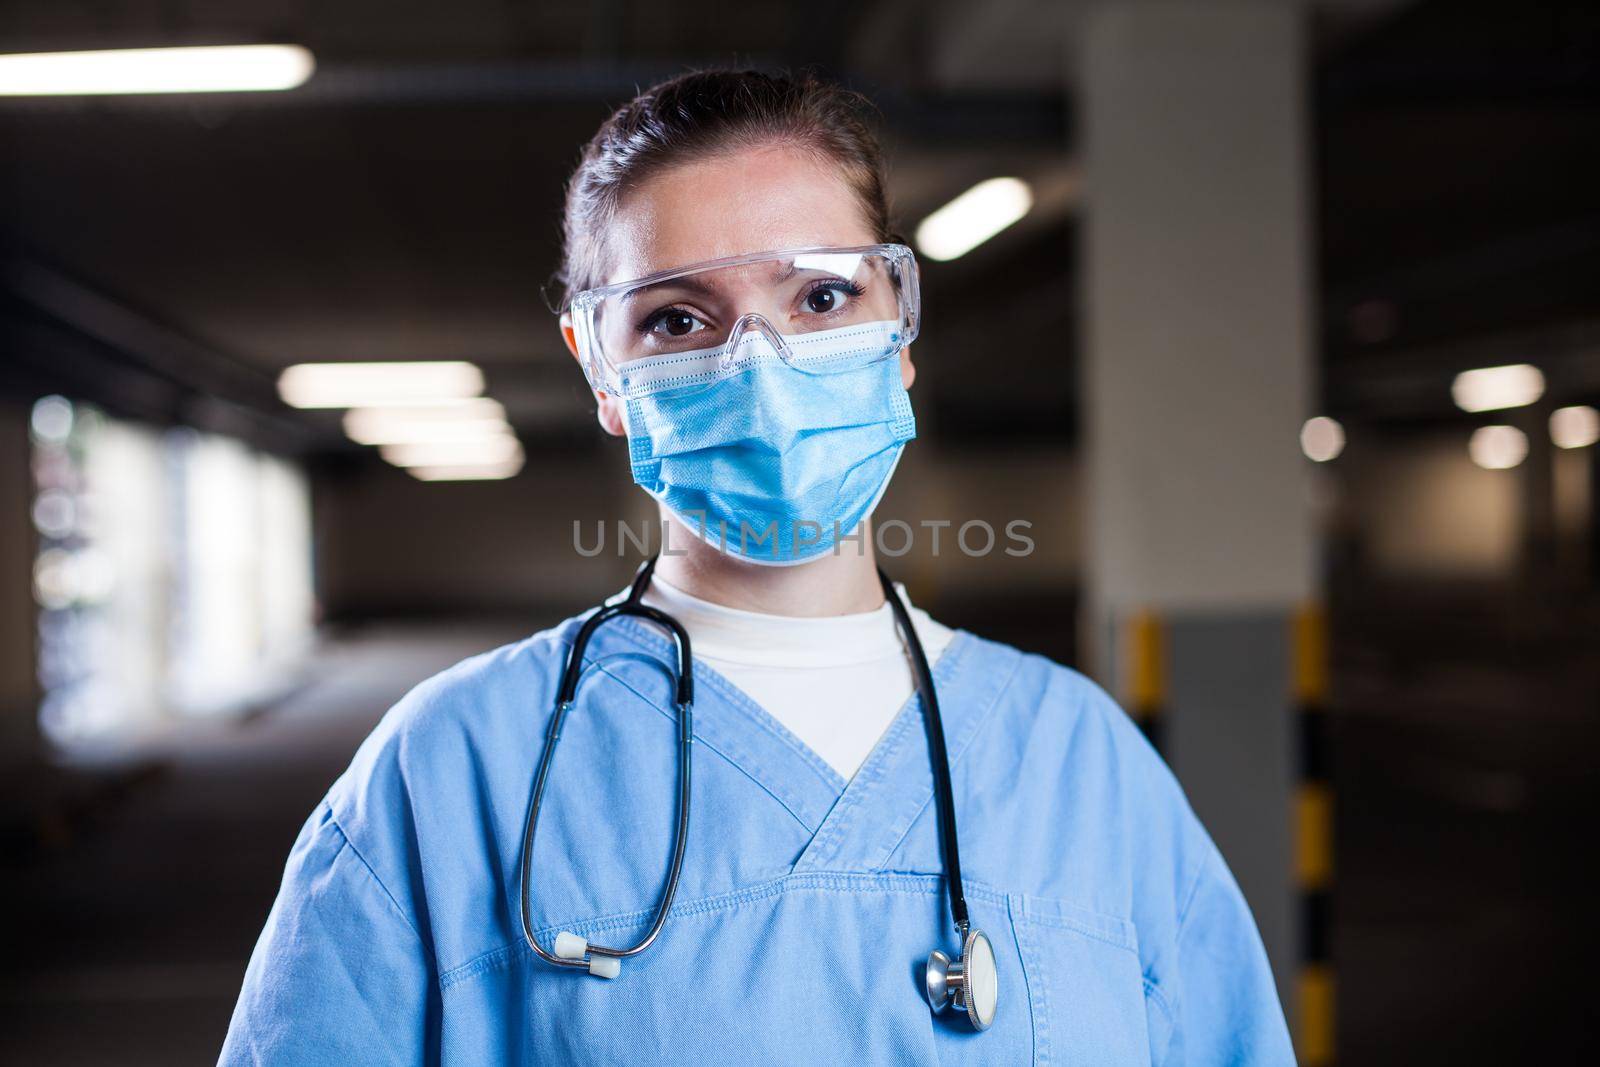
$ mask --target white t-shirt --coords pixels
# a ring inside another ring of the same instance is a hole
[[[831,617],[789,617],[729,608],[690,595],[658,577],[653,577],[642,602],[673,615],[688,631],[694,656],[744,692],[849,781],[916,688],[909,652],[900,636],[888,602],[871,612]],[[908,602],[908,611],[931,666],[950,643],[955,633]]]

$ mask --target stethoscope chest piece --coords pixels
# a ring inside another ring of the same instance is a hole
[[[689,634],[674,617],[641,601],[657,563],[654,557],[642,564],[626,599],[601,606],[583,622],[572,639],[533,783],[522,838],[519,891],[522,933],[527,946],[548,965],[614,980],[619,974],[622,961],[646,950],[658,936],[672,907],[682,868],[689,825],[693,736],[693,665]],[[548,778],[565,719],[577,700],[579,686],[586,674],[585,651],[599,626],[620,615],[640,618],[666,629],[676,644],[675,703],[677,708],[679,761],[677,819],[671,863],[651,927],[634,946],[608,948],[566,931],[558,934],[552,952],[536,939],[532,898],[534,843]],[[882,588],[910,654],[918,693],[923,704],[937,803],[937,819],[951,918],[960,936],[960,951],[954,961],[937,949],[927,958],[925,995],[934,1013],[959,1009],[977,1032],[988,1029],[994,1020],[998,995],[998,974],[993,947],[984,933],[970,928],[961,876],[950,765],[931,669],[904,602],[889,577],[879,569]]]
[[[974,929],[965,933],[960,954],[953,962],[942,951],[936,950],[929,955],[925,972],[925,993],[931,1008],[937,1013],[955,1009],[964,1012],[971,1025],[978,1031],[986,1030],[994,1019],[998,996],[998,979],[996,961],[991,943],[982,931]]]

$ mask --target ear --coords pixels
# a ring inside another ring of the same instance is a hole
[[[625,436],[626,432],[621,403],[617,398],[599,390],[594,390],[597,404],[597,420],[604,431],[613,436]],[[577,346],[570,313],[563,312],[559,319],[559,328],[567,348],[576,362],[581,360]]]
[[[572,323],[570,312],[563,312],[559,318],[559,328],[567,348],[575,359],[580,358],[575,338],[575,333]]]
[[[916,369],[911,357],[911,349],[908,345],[899,355],[903,387],[909,391],[916,378]]]

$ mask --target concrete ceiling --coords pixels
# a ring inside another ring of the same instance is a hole
[[[272,408],[271,377],[288,362],[325,359],[475,358],[525,423],[583,409],[581,394],[538,290],[555,265],[561,188],[579,143],[634,86],[694,64],[814,62],[870,91],[886,115],[893,196],[907,224],[982,176],[1016,172],[1041,188],[1041,212],[960,262],[925,267],[925,285],[951,337],[993,321],[994,300],[1009,298],[1004,329],[987,340],[1046,362],[1040,415],[1070,432],[1073,387],[1071,285],[1076,176],[1071,131],[1071,41],[1093,3],[1027,0],[854,3],[519,3],[512,0],[194,0],[6,0],[0,4],[0,39],[16,50],[284,38],[307,42],[319,57],[318,76],[296,93],[132,100],[0,101],[0,234],[11,256],[69,281],[50,316],[145,368],[174,342],[119,340],[116,323],[69,293],[74,284],[214,358],[230,402]],[[1355,343],[1341,324],[1347,305],[1436,291],[1462,249],[1522,239],[1582,217],[1600,180],[1594,107],[1596,49],[1583,50],[1581,7],[1569,4],[1556,31],[1528,16],[1515,34],[1446,3],[1347,2],[1314,7],[1323,278],[1336,305],[1325,348],[1332,356]],[[951,424],[988,435],[981,410],[1015,385],[967,346],[950,344],[948,386]],[[1563,46],[1572,52],[1568,80],[1554,83],[1537,75]],[[994,278],[1034,277],[1053,299],[1000,287]],[[1578,292],[1532,315],[1567,314],[1586,305]],[[51,371],[38,365],[11,381],[35,388]],[[1458,327],[1420,317],[1429,340]],[[1029,340],[1045,331],[1062,341],[1041,354]],[[1532,254],[1560,267],[1563,253],[1540,246]],[[1414,342],[1400,329],[1378,344]],[[1577,26],[1579,45],[1559,44]]]

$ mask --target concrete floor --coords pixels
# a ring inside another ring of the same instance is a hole
[[[1352,1064],[1573,1064],[1593,1061],[1594,1029],[1589,973],[1598,943],[1591,890],[1597,786],[1591,763],[1600,730],[1600,701],[1583,708],[1521,700],[1495,708],[1458,707],[1437,715],[1345,716],[1338,724],[1337,884],[1332,947],[1338,971],[1341,1062]]]
[[[1570,1063],[1591,1043],[1585,967],[1597,948],[1583,875],[1593,844],[1594,776],[1587,766],[1600,730],[1594,673],[1580,664],[1577,678],[1481,665],[1417,674],[1399,687],[1391,673],[1356,696],[1335,720],[1338,866],[1334,946],[1338,968],[1340,1061],[1350,1064]],[[521,636],[507,627],[456,627],[373,630],[334,645],[320,657],[314,682],[265,715],[241,726],[192,728],[163,747],[164,774],[134,786],[60,848],[35,854],[5,879],[5,968],[0,981],[0,1063],[62,1066],[214,1063],[248,956],[274,895],[287,851],[301,823],[378,716],[410,685],[460,658]]]
[[[455,627],[374,630],[334,644],[318,657],[310,684],[277,707],[245,724],[196,726],[175,737],[156,752],[165,766],[158,777],[127,789],[119,810],[102,813],[66,847],[37,855],[7,880],[6,907],[11,940],[0,984],[0,1064],[48,1064],[57,1067],[215,1064],[248,958],[275,895],[289,849],[300,826],[384,710],[416,682],[469,655],[524,636],[507,627]]]

